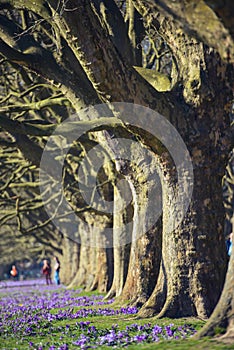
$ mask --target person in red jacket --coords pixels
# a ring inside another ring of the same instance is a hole
[[[15,265],[12,265],[12,270],[11,268],[10,275],[11,275],[13,279],[17,279],[18,277],[18,272]]]
[[[51,275],[51,267],[49,262],[46,258],[43,262],[42,272],[45,277],[46,281],[46,283],[47,285],[52,284]]]

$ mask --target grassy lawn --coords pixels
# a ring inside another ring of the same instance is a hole
[[[193,340],[192,335],[203,326],[204,322],[195,318],[165,319],[159,320],[155,318],[137,319],[137,310],[128,306],[124,307],[108,302],[103,302],[102,296],[97,293],[89,293],[79,290],[68,290],[64,287],[58,288],[39,285],[28,288],[10,288],[6,290],[0,290],[0,349],[14,349],[23,350],[30,349],[43,350],[93,349],[127,348],[128,350],[135,349],[194,349],[198,350],[205,349],[234,349],[234,345],[226,345],[219,342],[215,339],[206,338],[200,341]]]

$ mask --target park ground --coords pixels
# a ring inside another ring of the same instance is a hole
[[[136,349],[175,349],[179,350],[192,349],[200,350],[205,349],[234,349],[234,344],[223,344],[218,337],[206,338],[198,341],[193,339],[193,335],[204,325],[206,321],[195,318],[167,319],[158,319],[154,318],[142,319],[137,318],[137,308],[127,305],[120,305],[114,300],[105,301],[102,294],[86,292],[81,288],[77,289],[68,289],[64,286],[46,285],[44,280],[29,280],[27,281],[16,281],[0,283],[0,349],[11,350],[48,350],[95,349],[125,348],[129,350]],[[217,329],[217,334],[221,331]]]

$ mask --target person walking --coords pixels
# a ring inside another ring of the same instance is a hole
[[[59,285],[60,283],[60,278],[59,274],[60,270],[60,262],[57,256],[54,257],[55,262],[54,269],[54,279],[56,284]]]
[[[46,281],[46,283],[47,285],[52,284],[51,275],[51,268],[50,263],[46,258],[43,262],[42,272],[45,277]]]

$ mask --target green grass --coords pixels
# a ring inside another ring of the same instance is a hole
[[[68,323],[72,331],[77,320],[62,320],[53,322],[52,325],[48,328],[46,323],[44,330],[48,329],[51,333],[43,336],[33,336],[21,338],[17,336],[12,335],[12,338],[4,339],[1,336],[0,343],[0,349],[13,350],[13,349],[24,350],[29,349],[28,345],[31,340],[36,346],[50,344],[52,343],[58,347],[63,343],[71,344],[70,331],[63,335],[63,339],[59,340],[61,333],[60,326],[63,330]],[[191,325],[198,330],[203,326],[204,322],[201,321],[194,318],[178,319],[177,320],[167,319],[158,320],[153,318],[137,320],[131,316],[106,317],[100,316],[86,317],[84,321],[89,321],[98,329],[110,329],[113,324],[118,324],[120,329],[124,329],[128,325],[135,323],[142,325],[146,323],[149,323],[161,325],[168,325],[172,323],[177,326],[182,325],[186,323]],[[234,345],[225,345],[218,342],[216,339],[205,338],[199,341],[191,339],[187,340],[165,341],[161,341],[157,343],[145,344],[134,344],[127,347],[128,350],[138,349],[141,350],[155,349],[166,350],[174,349],[181,350],[194,349],[198,350],[209,349],[224,349],[229,350],[234,349]],[[101,349],[103,350],[113,348],[106,346],[100,346],[95,349]],[[68,349],[79,349],[79,346],[72,346]],[[76,335],[78,336],[83,332],[77,330]],[[35,347],[30,348],[35,350]]]
[[[160,342],[155,345],[156,344],[148,344],[140,345],[142,344],[137,345],[137,349],[140,350],[156,349],[163,350],[173,350],[171,349],[182,350],[192,349],[195,350],[217,350],[215,349],[225,350],[223,349],[229,350],[234,349],[234,345],[230,346],[231,345],[224,345],[215,341],[211,339],[206,339],[198,341],[190,340],[172,341],[168,341]],[[131,350],[136,349],[136,345],[130,345],[127,350]]]
[[[83,318],[83,319],[47,321],[41,324],[41,330],[36,329],[34,336],[22,336],[21,334],[16,332],[10,336],[6,337],[2,333],[0,336],[0,349],[11,350],[16,350],[37,349],[41,345],[44,349],[48,349],[48,344],[52,344],[56,346],[56,349],[60,349],[61,344],[69,344],[69,350],[81,349],[80,347],[72,345],[72,341],[79,337],[83,331],[77,328],[76,323],[82,321],[89,321],[91,322],[90,326],[95,326],[98,330],[111,329],[112,325],[118,324],[120,330],[126,329],[125,327],[134,323],[139,325],[143,325],[148,323],[155,324],[162,326],[168,325],[172,323],[177,326],[188,324],[198,330],[203,326],[205,322],[195,318],[168,319],[168,318],[158,320],[155,318],[139,319],[135,316],[131,315],[119,315],[115,316],[94,316]],[[130,350],[136,349],[141,350],[155,349],[166,350],[174,349],[183,350],[191,349],[199,350],[210,349],[214,350],[218,349],[222,350],[223,349],[229,350],[234,349],[234,345],[226,345],[221,343],[215,338],[205,338],[199,341],[192,338],[188,339],[169,341],[160,341],[157,343],[142,343],[130,345],[125,349]],[[114,346],[100,346],[95,349],[100,349],[104,350],[108,349],[117,348]],[[81,296],[89,296],[93,294],[97,295],[99,293],[87,293],[83,292],[78,294]],[[87,308],[112,307],[114,305],[105,305],[101,306],[91,306]],[[59,309],[53,309],[50,313],[54,313]],[[30,340],[35,345],[29,347]],[[80,308],[75,306],[74,311]],[[41,336],[37,333],[41,331]],[[71,336],[75,334],[75,338]],[[69,328],[65,327],[69,325]],[[116,304],[114,307],[117,308]]]
[[[163,350],[170,350],[174,349],[179,350],[185,350],[189,349],[194,350],[230,350],[234,349],[234,345],[226,345],[218,343],[213,340],[206,339],[201,341],[186,340],[180,341],[167,341],[149,344],[134,344],[127,347],[126,349],[131,350],[153,350],[151,349],[158,350],[156,349]],[[5,350],[24,350],[28,349],[28,344],[29,338],[27,342],[20,340],[15,342],[13,338],[12,341],[6,342],[1,342],[0,349]],[[38,339],[33,338],[34,344],[41,345],[46,344],[46,341],[43,339],[38,338]],[[116,347],[101,346],[103,347],[98,347],[95,349],[102,350],[111,350]],[[69,347],[69,349],[80,349],[80,347]],[[53,337],[47,340],[51,343],[53,341]],[[35,347],[30,348],[35,350]]]

